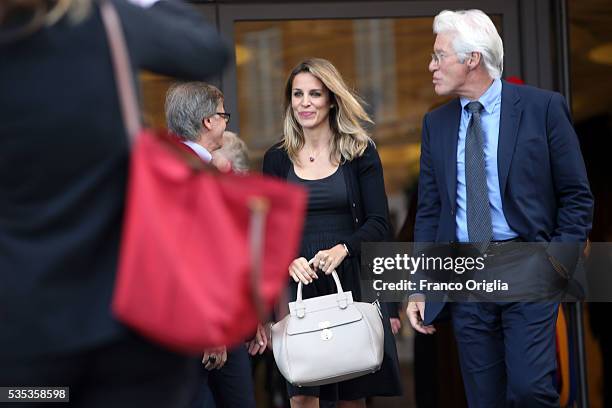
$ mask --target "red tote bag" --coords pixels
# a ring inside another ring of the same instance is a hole
[[[254,332],[257,324],[272,307],[288,280],[288,266],[296,256],[300,240],[307,195],[301,188],[260,175],[220,174],[184,151],[172,135],[138,128],[138,110],[119,18],[109,1],[104,1],[101,9],[111,48],[124,119],[129,133],[134,139],[130,167],[123,234],[121,243],[118,273],[112,307],[117,318],[144,335],[175,350],[198,353],[211,346],[232,345],[243,341]]]

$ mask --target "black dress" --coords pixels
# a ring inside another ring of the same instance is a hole
[[[304,186],[308,192],[308,205],[300,251],[300,255],[308,260],[312,259],[319,250],[326,250],[347,239],[353,234],[354,229],[345,179],[343,173],[348,170],[342,164],[331,176],[315,180],[306,180],[297,176],[292,165],[287,176],[287,181]],[[383,306],[385,333],[385,355],[382,368],[378,372],[338,383],[312,387],[297,387],[287,383],[289,396],[300,395],[317,396],[324,400],[354,400],[374,396],[389,396],[402,394],[399,382],[399,368],[394,340],[390,330],[388,314]],[[360,301],[359,263],[357,258],[346,258],[336,269],[344,290],[353,292],[354,299]],[[319,273],[319,279],[314,279],[313,283],[303,286],[303,297],[307,298],[335,293],[336,287],[331,277]],[[291,281],[291,301],[296,300],[297,284]]]

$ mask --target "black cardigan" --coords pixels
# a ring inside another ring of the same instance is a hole
[[[338,242],[347,245],[351,257],[360,255],[362,242],[377,242],[386,240],[389,236],[390,230],[388,214],[388,208],[384,184],[382,165],[377,151],[373,143],[369,143],[362,156],[351,161],[342,163],[344,176],[348,191],[348,195],[354,226],[354,233],[345,241]],[[292,164],[286,151],[278,143],[269,149],[264,156],[263,165],[263,173],[286,180]]]

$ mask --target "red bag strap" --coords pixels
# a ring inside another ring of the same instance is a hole
[[[264,248],[266,219],[269,208],[269,202],[266,198],[260,197],[254,197],[249,200],[248,206],[251,212],[249,231],[249,239],[252,269],[251,272],[251,290],[257,314],[261,323],[266,322],[268,317],[263,299],[259,290],[262,276]]]
[[[131,75],[132,71],[120,19],[114,6],[110,0],[102,0],[100,6],[100,11],[111,53],[111,57],[116,83],[124,125],[129,139],[130,145],[134,144],[136,136],[140,130],[141,126],[139,118],[139,106],[137,100],[135,87]]]
[[[131,65],[120,18],[113,3],[109,0],[100,0],[100,11],[110,49],[114,75],[121,109],[122,117],[130,145],[134,144],[141,127],[140,118],[140,109],[136,94],[136,89],[133,81]],[[173,153],[178,156],[191,168],[195,170],[206,170],[217,172],[215,167],[204,162],[198,158],[181,149],[167,137],[158,137],[159,141]]]

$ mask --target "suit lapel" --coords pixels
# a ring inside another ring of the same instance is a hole
[[[522,107],[520,103],[520,98],[515,85],[510,84],[502,80],[502,92],[501,105],[500,126],[497,157],[500,192],[503,200],[509,171],[515,148],[522,111]]]
[[[443,128],[443,137],[445,149],[444,156],[444,162],[449,201],[452,209],[454,210],[456,205],[457,177],[457,157],[458,135],[461,116],[461,105],[459,100],[457,97],[453,103],[452,107],[449,111],[449,117],[441,121],[442,124],[446,123],[449,125]]]

